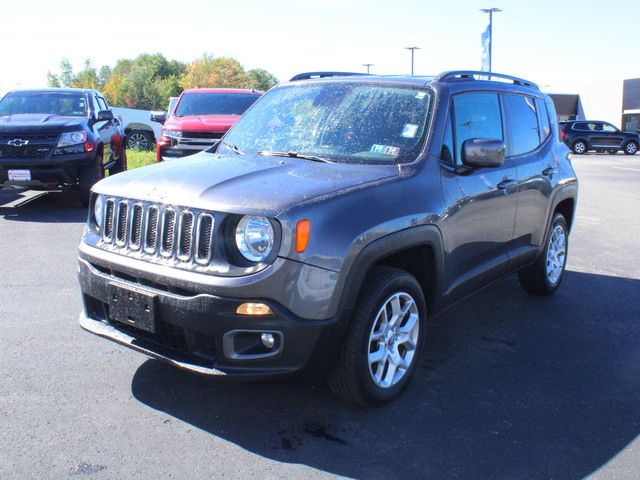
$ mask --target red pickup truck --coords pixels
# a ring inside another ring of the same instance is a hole
[[[173,110],[160,120],[164,120],[163,128],[156,149],[156,160],[159,162],[193,154],[205,149],[215,144],[237,120],[264,92],[242,89],[203,88],[204,89],[189,89],[182,92]]]

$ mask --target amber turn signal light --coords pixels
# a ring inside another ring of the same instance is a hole
[[[272,315],[273,313],[271,309],[268,305],[261,303],[243,303],[237,307],[236,312],[238,315],[259,316]]]
[[[305,251],[309,240],[310,234],[310,223],[309,219],[299,220],[296,226],[296,238],[295,242],[296,246],[296,252],[301,253]]]

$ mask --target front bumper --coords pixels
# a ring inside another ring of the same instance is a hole
[[[46,189],[57,188],[69,185],[76,185],[78,177],[78,171],[80,167],[89,164],[94,158],[95,152],[84,153],[65,155],[54,157],[54,160],[5,159],[0,160],[0,187],[18,187],[38,189]],[[28,170],[30,175],[30,180],[9,180],[9,170]]]
[[[264,316],[246,316],[236,314],[236,307],[248,300],[244,298],[223,297],[206,293],[191,294],[159,286],[142,285],[130,277],[122,277],[106,271],[81,258],[79,262],[79,278],[85,310],[80,315],[80,324],[85,330],[184,369],[205,375],[255,377],[290,374],[299,371],[314,371],[326,369],[337,351],[342,335],[341,324],[337,318],[326,320],[305,320],[296,316],[277,302],[258,298],[253,300],[269,304],[274,315]],[[261,343],[262,333],[271,334],[276,341],[271,349]],[[115,303],[119,302],[133,302],[124,309]]]

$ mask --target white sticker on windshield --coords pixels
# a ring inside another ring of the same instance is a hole
[[[416,124],[405,124],[403,128],[401,136],[404,138],[415,138],[418,129],[418,125]]]
[[[400,152],[400,148],[395,146],[391,146],[375,144],[371,146],[370,152],[374,153],[378,153],[392,156],[397,157]]]
[[[424,99],[426,97],[427,93],[426,91],[418,91],[418,92],[415,98],[418,99]]]

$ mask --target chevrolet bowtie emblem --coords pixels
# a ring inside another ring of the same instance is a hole
[[[7,141],[7,144],[12,146],[19,147],[27,145],[30,142],[27,140],[25,140],[18,138],[15,139]]]

